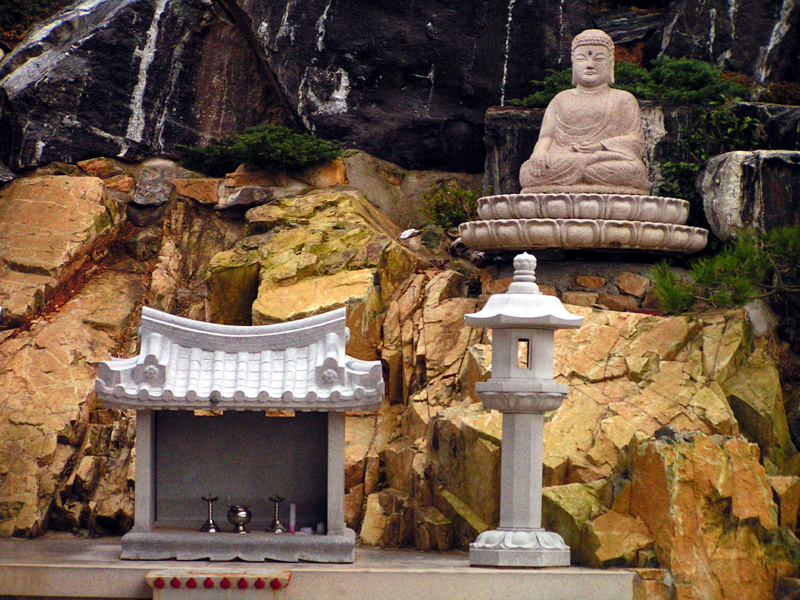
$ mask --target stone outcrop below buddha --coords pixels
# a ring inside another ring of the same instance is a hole
[[[477,250],[519,250],[539,248],[580,249],[611,249],[640,250],[659,252],[694,253],[706,246],[708,232],[703,229],[684,225],[688,217],[689,204],[685,200],[655,196],[611,194],[563,193],[545,193],[541,194],[517,194],[490,196],[479,199],[478,213],[481,219],[460,225],[460,234],[464,245]]]

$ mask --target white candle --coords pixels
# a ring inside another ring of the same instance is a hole
[[[296,524],[296,504],[291,502],[290,507],[289,526],[289,531],[294,533]]]

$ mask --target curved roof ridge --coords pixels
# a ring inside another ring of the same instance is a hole
[[[146,306],[142,310],[142,322],[139,335],[144,339],[149,333],[157,333],[184,347],[197,347],[210,350],[224,349],[230,347],[229,340],[236,339],[237,347],[228,351],[260,351],[266,349],[287,347],[287,338],[291,339],[293,346],[305,346],[329,332],[347,336],[347,330],[345,325],[346,309],[342,308],[305,318],[275,324],[255,326],[240,326],[209,323],[169,314]]]
[[[374,410],[383,399],[384,388],[380,361],[362,361],[345,355],[345,347],[349,334],[345,324],[346,312],[344,308],[303,319],[272,325],[251,327],[212,324],[167,314],[151,308],[144,308],[140,330],[142,352],[137,357],[100,362],[95,388],[99,398],[108,406],[119,408],[154,409],[186,409],[249,410],[282,409],[323,411]]]

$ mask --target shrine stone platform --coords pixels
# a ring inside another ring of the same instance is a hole
[[[267,588],[263,597],[290,600],[407,600],[415,598],[430,600],[480,599],[573,600],[632,600],[635,574],[625,570],[595,570],[576,567],[533,569],[469,567],[467,554],[462,552],[428,553],[400,550],[356,549],[354,564],[209,562],[205,561],[124,561],[119,558],[121,548],[119,538],[81,539],[61,534],[47,534],[39,539],[0,539],[0,597],[5,599],[44,598],[144,599],[153,597],[153,591],[145,582],[146,575],[155,572],[219,573],[234,576],[245,573],[250,577],[277,578],[289,584],[274,592]],[[201,591],[196,594],[212,600],[232,591]]]

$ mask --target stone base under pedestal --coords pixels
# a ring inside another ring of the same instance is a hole
[[[564,542],[560,535],[540,529],[515,531],[509,530],[496,530],[483,532],[470,547],[469,558],[470,566],[527,567],[570,566],[570,549]]]
[[[338,534],[316,535],[302,535],[289,533],[279,534],[254,531],[244,534],[226,533],[204,533],[192,531],[168,529],[159,529],[149,532],[131,531],[121,539],[122,550],[121,558],[132,560],[160,560],[164,559],[228,561],[236,559],[253,562],[273,561],[288,562],[305,561],[327,563],[352,563],[354,558],[355,532],[349,528]]]

